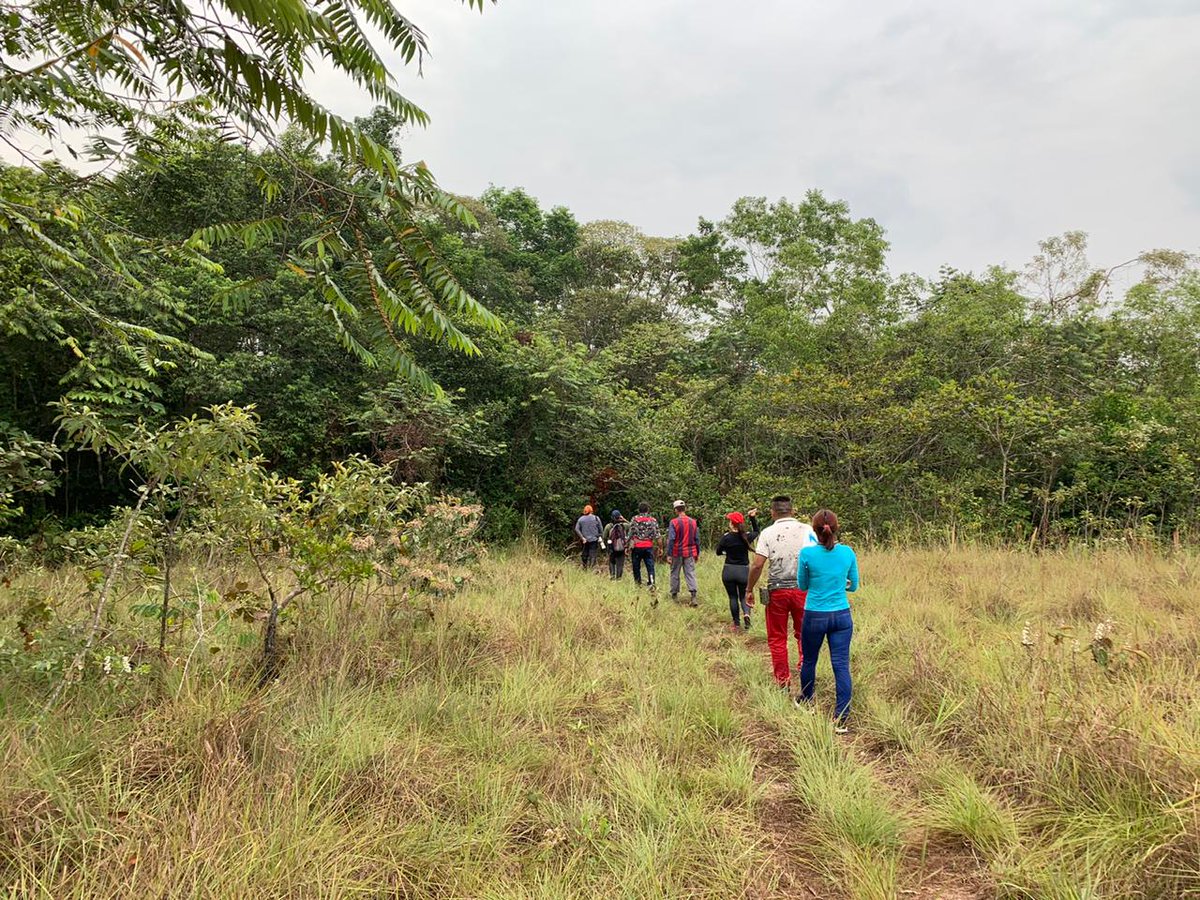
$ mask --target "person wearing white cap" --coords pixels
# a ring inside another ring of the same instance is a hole
[[[698,606],[697,595],[696,565],[699,555],[699,542],[697,521],[686,514],[686,503],[680,498],[674,504],[675,518],[668,524],[667,553],[671,563],[670,584],[670,596],[676,600],[680,587],[680,572],[682,572],[690,593],[690,606]]]

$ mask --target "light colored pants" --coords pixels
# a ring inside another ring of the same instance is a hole
[[[680,587],[680,575],[681,569],[689,591],[694,594],[697,590],[696,571],[696,557],[671,557],[670,592],[672,596],[678,594]]]

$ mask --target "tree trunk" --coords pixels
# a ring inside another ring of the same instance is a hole
[[[280,607],[272,592],[272,601],[266,624],[264,635],[262,667],[259,682],[259,687],[264,687],[276,678],[278,671],[278,620]]]
[[[163,590],[160,614],[160,628],[158,650],[160,657],[165,656],[165,647],[169,610],[171,578],[171,568],[173,557],[173,540],[169,531],[165,541],[163,553]]]

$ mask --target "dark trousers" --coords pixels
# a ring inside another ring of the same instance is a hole
[[[620,551],[610,551],[609,562],[609,567],[610,577],[614,579],[619,579],[623,577],[624,568],[626,555],[624,550]]]
[[[585,569],[590,569],[594,567],[598,558],[599,541],[588,541],[582,545],[581,557],[582,567]]]
[[[655,586],[655,563],[653,547],[639,548],[635,547],[632,551],[633,578],[638,585],[642,584],[641,568],[643,563],[645,564],[648,586]]]
[[[852,683],[849,666],[850,646],[853,633],[853,621],[850,609],[831,612],[822,612],[809,610],[805,612],[801,632],[803,652],[800,670],[800,696],[806,700],[811,700],[814,692],[816,664],[822,643],[828,642],[830,659],[836,686],[836,717],[840,719],[847,716],[852,698]]]
[[[734,625],[738,626],[743,625],[744,618],[749,616],[750,610],[746,602],[746,589],[748,578],[748,566],[726,564],[722,572],[722,582],[728,595],[730,613]]]

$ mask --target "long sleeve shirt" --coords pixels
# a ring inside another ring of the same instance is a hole
[[[598,516],[592,514],[580,516],[576,523],[574,531],[583,543],[596,542],[602,540],[603,524]]]
[[[657,520],[647,514],[640,514],[635,516],[630,525],[630,538],[635,549],[642,549],[653,548],[660,536],[660,530]]]
[[[803,548],[800,554],[797,572],[798,589],[808,592],[805,607],[806,612],[833,612],[850,608],[847,592],[857,591],[859,584],[859,574],[856,556],[852,548],[839,542],[830,551],[820,544]]]
[[[740,534],[732,531],[726,532],[721,538],[715,550],[715,554],[725,556],[727,565],[749,565],[749,557],[752,550],[754,541],[759,537],[758,519],[752,515],[749,519],[750,526],[744,541]]]

